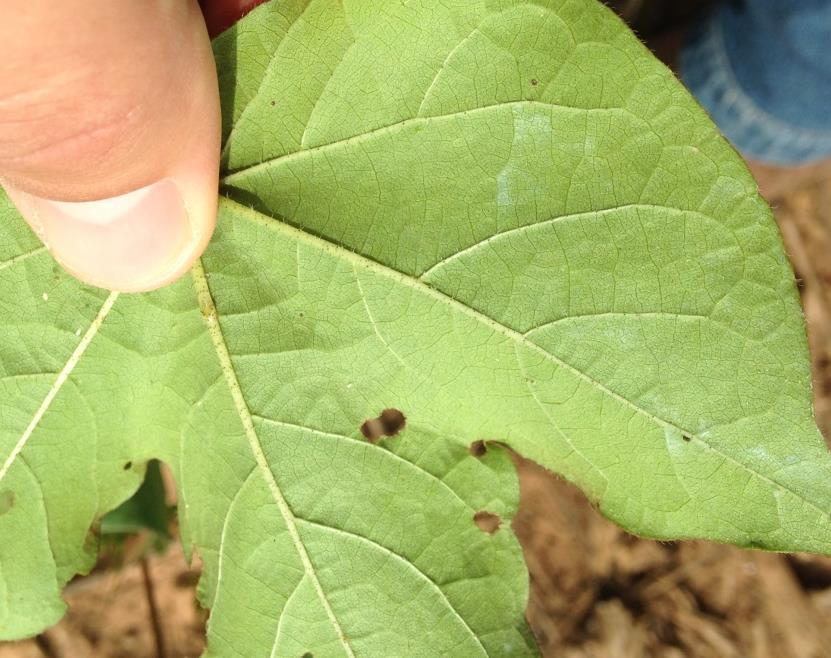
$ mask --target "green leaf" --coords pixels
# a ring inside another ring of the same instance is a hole
[[[283,1],[262,6],[214,44],[224,99],[223,197],[216,237],[190,276],[153,295],[118,296],[82,286],[59,271],[6,201],[0,216],[0,639],[32,634],[61,616],[61,585],[93,563],[95,522],[136,490],[141,464],[156,457],[171,465],[178,481],[183,542],[205,560],[199,596],[210,609],[209,656],[534,656],[523,616],[528,579],[510,523],[519,493],[510,461],[494,439],[577,482],[605,514],[637,534],[662,538],[701,537],[776,550],[831,552],[831,460],[812,419],[806,339],[794,281],[774,223],[745,167],[685,91],[608,10],[592,0],[389,2]],[[371,421],[388,408],[407,417],[403,429]]]

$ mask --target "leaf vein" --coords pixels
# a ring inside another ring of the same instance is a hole
[[[301,577],[286,600],[282,610],[280,616],[275,634],[275,638],[270,655],[270,658],[275,658],[283,628],[283,622],[285,618],[285,613],[297,593],[305,580],[305,577]]]
[[[523,335],[527,337],[536,332],[550,327],[556,324],[571,320],[577,320],[604,317],[622,317],[655,318],[696,319],[712,320],[711,316],[700,314],[676,313],[672,312],[654,311],[639,312],[634,311],[632,312],[607,312],[589,313],[574,315],[569,315],[538,325],[527,330]]]
[[[277,43],[274,44],[272,54],[255,91],[248,100],[238,115],[237,119],[232,126],[227,136],[221,152],[221,159],[229,157],[229,148],[233,137],[240,125],[244,125],[243,118],[249,110],[253,103],[259,96],[272,67],[277,61],[275,55],[289,34],[293,26],[300,21],[308,8],[309,0],[307,0],[306,5],[303,10],[287,27],[284,33]]]
[[[419,279],[424,280],[443,267],[458,258],[511,235],[549,226],[562,221],[592,217],[604,217],[624,210],[637,209],[652,209],[673,214],[695,215],[710,220],[709,216],[699,211],[661,206],[640,202],[596,210],[583,211],[555,216],[542,221],[526,224],[495,233],[482,240],[449,255],[431,266],[420,275]]]
[[[297,517],[298,522],[330,532],[344,535],[370,545],[385,554],[402,563],[413,572],[430,587],[435,590],[443,601],[465,629],[475,641],[484,656],[489,655],[478,636],[470,627],[464,618],[458,611],[435,580],[407,559],[383,545],[372,539],[344,529],[330,526]]]
[[[219,545],[217,550],[218,558],[216,586],[213,599],[211,603],[210,608],[216,607],[220,592],[224,573],[223,564],[224,547],[234,507],[242,493],[246,485],[256,471],[256,465],[245,477],[229,503],[222,526]]]
[[[42,419],[92,341],[118,298],[119,293],[111,292],[103,304],[87,330],[61,370],[24,431],[0,468],[0,482],[4,479],[11,467],[26,445]]]
[[[365,140],[413,125],[420,125],[435,121],[457,118],[463,116],[477,115],[483,112],[502,108],[529,107],[538,107],[584,113],[630,112],[624,108],[615,107],[603,108],[582,108],[539,101],[523,100],[500,102],[464,110],[456,110],[446,114],[434,115],[427,117],[413,117],[379,127],[359,134],[325,143],[307,149],[294,151],[235,170],[229,172],[220,180],[220,184],[231,185],[237,179],[278,163],[290,162],[313,153],[361,142]]]
[[[654,414],[607,387],[586,373],[545,349],[522,334],[416,278],[403,273],[389,266],[307,232],[278,219],[264,215],[225,196],[219,203],[231,206],[238,213],[254,222],[283,233],[293,239],[300,240],[353,265],[357,264],[382,276],[390,278],[457,311],[475,321],[538,354],[547,360],[571,373],[622,405],[645,417],[660,426],[680,431],[741,469],[794,497],[817,512],[827,520],[831,520],[831,511],[825,510],[788,486],[769,477],[714,445],[692,430],[687,430]]]
[[[286,525],[287,530],[306,574],[312,584],[328,618],[334,629],[348,658],[356,658],[353,650],[347,639],[318,578],[310,557],[297,528],[297,519],[280,489],[262,446],[253,423],[253,418],[243,395],[219,321],[217,312],[201,260],[197,260],[191,271],[200,309],[205,319],[206,326],[217,355],[223,374],[254,458],[265,480],[271,494]]]
[[[383,451],[384,455],[405,465],[409,468],[413,468],[425,475],[444,489],[462,504],[466,509],[473,510],[473,508],[451,487],[443,480],[434,474],[424,469],[411,461],[406,459],[395,453],[379,446],[374,446],[375,449]],[[340,439],[349,441],[363,445],[367,445],[364,441],[347,435],[327,432],[306,426],[265,417],[254,413],[252,417],[268,424],[293,428],[307,431],[327,439]]]
[[[34,256],[35,256],[48,251],[44,245],[31,251],[16,256],[6,261],[0,263],[0,271],[11,267],[16,264],[24,261]]]

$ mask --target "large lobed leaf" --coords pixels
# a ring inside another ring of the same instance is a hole
[[[773,221],[745,167],[684,90],[613,15],[592,0],[282,1],[263,6],[215,42],[226,120],[219,230],[192,275],[156,294],[122,297],[83,286],[61,273],[5,200],[0,217],[0,639],[33,634],[60,617],[62,584],[95,561],[95,522],[138,487],[146,460],[159,457],[173,467],[179,487],[183,541],[205,559],[200,598],[211,610],[208,654],[218,656],[522,656],[536,653],[522,618],[528,579],[509,523],[519,498],[510,459],[498,445],[470,451],[472,441],[496,439],[577,483],[606,515],[638,534],[663,538],[701,537],[776,550],[831,552],[831,461],[813,421],[804,330],[794,282]],[[361,425],[391,407],[408,418],[404,431],[375,445],[363,439]],[[484,511],[503,520],[492,535],[473,522]]]

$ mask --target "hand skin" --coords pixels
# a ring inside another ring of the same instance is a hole
[[[20,212],[62,266],[82,281],[105,288],[128,292],[152,290],[175,280],[201,255],[213,232],[216,213],[220,138],[220,116],[216,72],[208,36],[229,26],[256,3],[248,0],[172,0],[10,0],[4,7],[0,30],[3,55],[0,59],[0,183]]]

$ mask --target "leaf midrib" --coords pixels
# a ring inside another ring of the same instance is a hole
[[[342,246],[312,234],[276,218],[263,214],[228,197],[220,197],[220,209],[224,206],[253,222],[279,232],[350,263],[359,265],[391,279],[452,308],[479,323],[536,353],[586,382],[603,394],[643,416],[660,427],[668,428],[689,437],[749,474],[765,482],[770,486],[794,497],[827,519],[831,519],[831,511],[826,510],[794,489],[775,480],[722,450],[694,431],[685,429],[650,412],[607,387],[586,373],[542,348],[522,334],[417,279],[359,253],[347,249]]]
[[[302,564],[305,574],[309,577],[327,616],[337,635],[342,647],[349,658],[356,658],[354,653],[323,589],[299,532],[294,514],[284,497],[266,457],[246,401],[242,392],[219,321],[217,312],[201,260],[197,260],[191,271],[200,311],[203,315],[208,333],[217,355],[221,369],[255,461],[263,476],[285,524],[288,533]]]

